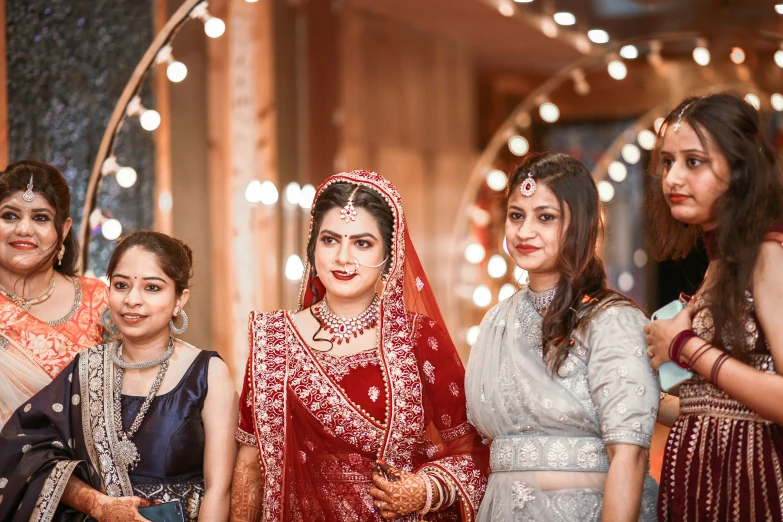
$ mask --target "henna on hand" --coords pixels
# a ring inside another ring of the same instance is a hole
[[[425,483],[426,479],[416,473],[412,473],[383,464],[379,464],[380,468],[375,470],[372,477],[373,485],[370,492],[375,501],[375,505],[379,508],[381,516],[385,519],[394,519],[422,509],[426,502],[427,492]],[[387,479],[382,472],[386,473],[392,480]]]
[[[61,498],[62,503],[96,519],[100,511],[100,507],[99,498],[104,495],[76,477],[71,475]]]
[[[257,458],[257,451],[253,451],[253,458],[244,458],[240,449],[240,457],[236,462],[232,481],[230,507],[230,522],[260,522],[263,514],[263,469]]]
[[[151,505],[151,501],[137,497],[104,497],[108,500],[100,505],[100,515],[96,517],[99,522],[144,522],[149,520],[138,513],[138,508]]]

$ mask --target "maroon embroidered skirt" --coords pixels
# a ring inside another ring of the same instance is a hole
[[[783,521],[783,428],[763,419],[707,382],[682,385],[680,397],[681,414],[672,429],[666,444],[658,504],[658,521]]]

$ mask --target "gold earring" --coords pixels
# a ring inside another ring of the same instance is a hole
[[[58,261],[58,266],[62,266],[62,261],[64,257],[66,249],[64,243],[63,244],[59,252],[57,257]]]

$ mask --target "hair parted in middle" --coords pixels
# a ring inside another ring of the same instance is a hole
[[[542,184],[549,188],[558,200],[563,217],[568,216],[568,225],[562,230],[556,269],[560,274],[557,295],[543,318],[542,336],[545,358],[549,369],[556,372],[567,357],[573,332],[586,325],[598,310],[613,304],[626,304],[637,306],[632,300],[607,287],[607,279],[604,264],[597,250],[604,233],[603,215],[596,185],[590,172],[580,161],[564,153],[545,152],[529,154],[513,173],[507,191],[507,198],[516,190],[531,172],[540,190]]]

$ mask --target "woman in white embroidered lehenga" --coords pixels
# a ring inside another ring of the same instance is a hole
[[[566,154],[545,153],[527,158],[510,179],[505,237],[513,260],[530,275],[530,287],[499,303],[485,316],[467,368],[466,389],[469,417],[482,436],[491,441],[491,476],[476,520],[483,521],[590,522],[602,520],[622,521],[654,521],[658,485],[646,474],[650,441],[657,414],[660,390],[644,350],[644,314],[629,300],[607,288],[604,267],[596,252],[601,230],[601,211],[596,186],[587,168]]]

